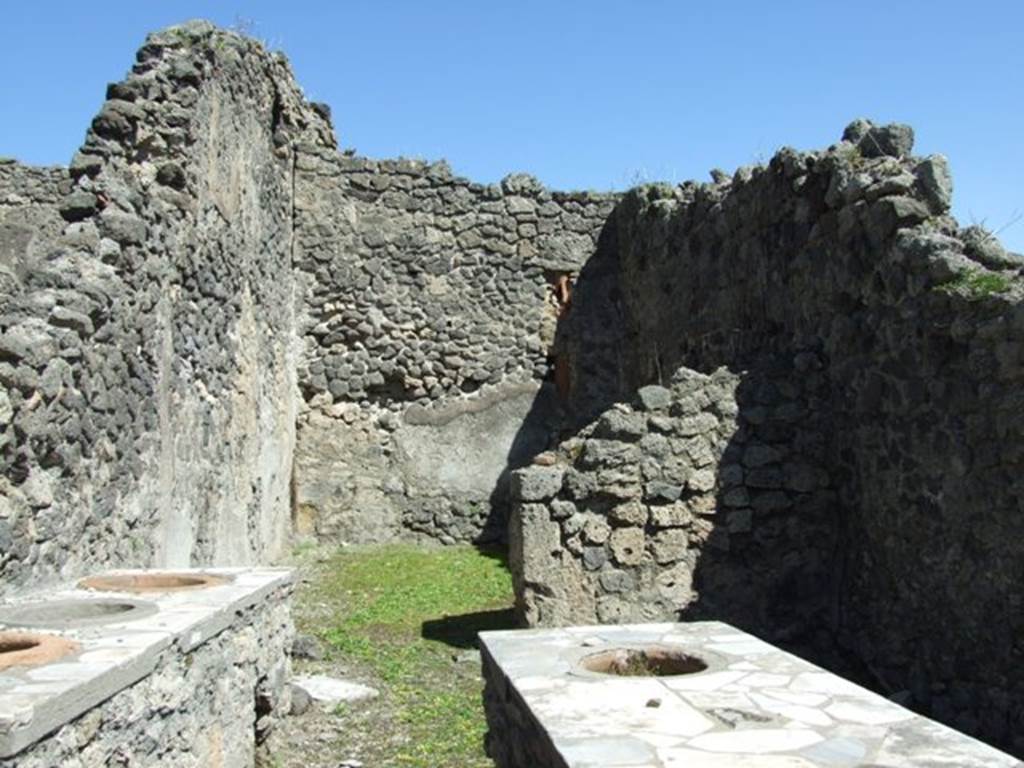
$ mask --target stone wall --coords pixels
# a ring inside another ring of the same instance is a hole
[[[501,538],[509,472],[561,437],[583,430],[516,480],[521,506],[513,537],[521,608],[532,621],[617,620],[666,612],[719,617],[802,648],[829,649],[855,660],[864,678],[965,729],[1024,752],[1024,687],[1015,671],[1024,655],[1024,400],[1024,291],[1019,260],[977,227],[961,228],[948,214],[952,183],[943,157],[914,158],[910,128],[854,122],[837,145],[816,153],[782,149],[768,165],[714,174],[711,184],[647,185],[623,196],[549,192],[527,176],[481,186],[452,176],[444,164],[370,160],[336,152],[327,108],[305,102],[283,58],[202,22],[151,35],[126,81],[114,84],[69,169],[31,169],[0,162],[0,592],[112,565],[243,563],[274,557],[288,540],[291,509],[297,533],[334,541],[373,541],[408,536],[450,541]],[[547,496],[523,497],[534,475],[551,481],[559,466],[565,474]],[[635,399],[649,384],[662,404]],[[667,572],[676,574],[667,597],[657,589]]]
[[[67,173],[0,165],[3,196],[4,310],[0,318],[0,381],[3,385],[3,483],[0,499],[0,590],[17,589],[28,581],[67,578],[104,565],[239,564],[272,557],[283,549],[289,530],[289,488],[296,410],[295,283],[291,273],[293,141],[332,141],[329,125],[304,102],[282,58],[270,56],[255,43],[195,22],[149,36],[128,79],[108,87],[108,97]]]
[[[64,224],[57,207],[58,201],[70,190],[70,176],[66,168],[35,168],[22,165],[11,159],[0,158],[0,274],[5,295],[16,292],[18,286],[28,273],[38,268],[45,260],[51,247],[59,236]]]
[[[711,615],[743,621],[763,634],[782,631],[792,638],[824,623],[835,545],[835,495],[821,460],[821,419],[812,409],[823,382],[814,373],[798,380],[790,366],[775,362],[741,378],[723,367],[708,376],[681,367],[668,388],[654,384],[640,389],[633,404],[616,404],[534,465],[512,473],[516,504],[509,551],[521,616],[526,624],[553,626],[660,621]]]
[[[555,329],[569,297],[570,281],[596,249],[616,196],[587,193],[551,193],[529,176],[509,176],[498,185],[479,185],[453,176],[446,165],[405,160],[377,161],[304,147],[297,160],[297,264],[307,284],[303,336],[306,348],[298,380],[308,407],[300,420],[295,485],[299,531],[329,540],[378,541],[412,533],[445,541],[494,539],[504,537],[506,471],[547,446],[557,404],[545,381],[551,379]]]
[[[0,370],[5,392],[0,564],[6,588],[17,589],[29,580],[67,578],[106,565],[169,565],[254,562],[280,553],[289,535],[293,493],[296,530],[334,541],[373,541],[408,535],[451,541],[504,538],[507,471],[547,445],[557,422],[552,349],[558,318],[571,300],[571,280],[596,249],[616,195],[549,192],[528,176],[509,176],[499,185],[479,185],[452,176],[444,164],[370,160],[337,154],[326,106],[306,104],[282,57],[204,23],[192,23],[149,36],[128,79],[114,84],[69,169],[30,169],[6,160],[1,166],[5,311],[0,317]],[[296,422],[303,436],[295,462]]]
[[[758,601],[728,619],[758,629],[771,617],[769,635],[850,655],[873,686],[909,699],[947,722],[1020,752],[1024,690],[1013,670],[1024,652],[1020,605],[1024,597],[1021,500],[1024,417],[1020,394],[1024,370],[1024,282],[1020,278],[1021,261],[976,228],[961,229],[947,214],[952,186],[944,158],[911,156],[912,131],[902,126],[876,127],[862,121],[851,125],[842,142],[821,152],[780,151],[767,167],[739,169],[732,177],[716,172],[712,183],[646,187],[630,192],[614,213],[615,250],[585,265],[577,285],[573,312],[560,330],[573,362],[570,391],[578,414],[602,413],[615,400],[629,401],[640,385],[667,382],[681,366],[708,373],[724,365],[753,386],[764,360],[774,360],[790,390],[799,391],[810,374],[819,380],[797,423],[809,436],[834,491],[824,512],[771,532],[777,514],[751,514],[752,539],[799,536],[804,524],[822,527],[820,545],[797,549],[791,564],[793,590],[759,592]],[[742,590],[711,579],[698,597],[721,616]],[[829,609],[792,626],[787,611],[772,619],[771,612],[791,599],[796,606],[809,600]],[[715,528],[735,539],[722,496]],[[603,334],[581,332],[598,317],[615,318]],[[720,488],[732,463],[723,459],[716,468]],[[711,549],[696,551],[695,579]],[[648,524],[645,546],[660,532]],[[645,603],[642,589],[631,597]]]

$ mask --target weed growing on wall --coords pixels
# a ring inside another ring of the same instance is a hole
[[[978,299],[995,294],[1004,293],[1012,289],[1013,281],[1009,277],[1003,274],[978,270],[964,270],[951,280],[935,287],[937,290],[966,296],[971,299]]]

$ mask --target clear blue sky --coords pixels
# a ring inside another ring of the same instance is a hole
[[[858,116],[913,124],[919,153],[944,152],[951,160],[956,184],[955,211],[963,223],[986,222],[1014,250],[1024,252],[1024,213],[1024,0],[712,1],[417,0],[360,2],[212,2],[137,0],[5,2],[0,87],[0,153],[38,164],[68,162],[103,98],[105,83],[123,77],[147,31],[198,16],[229,26],[244,20],[253,34],[287,53],[308,96],[331,104],[341,143],[367,155],[447,158],[457,173],[490,182],[512,171],[528,171],[555,188],[624,188],[639,180],[705,178],[712,167],[727,169],[769,157],[782,144],[808,149],[835,142],[848,121]]]

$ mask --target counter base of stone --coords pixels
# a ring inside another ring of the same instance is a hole
[[[499,768],[641,768],[753,766],[764,768],[951,765],[967,768],[1019,768],[1022,764],[1010,756],[911,711],[719,621],[481,632],[485,700],[489,730],[486,749]],[[587,671],[579,664],[586,657],[614,648],[643,648],[652,646],[676,648],[701,658],[708,668],[695,674],[659,677],[605,675]]]
[[[203,569],[202,573],[229,576],[229,583],[198,590],[147,594],[145,598],[158,606],[157,612],[136,620],[60,631],[80,644],[80,652],[59,662],[30,669],[10,669],[0,676],[0,768],[83,768],[115,766],[194,768],[251,768],[277,718],[288,711],[289,648],[293,634],[289,604],[292,580],[288,569],[257,568],[253,569]],[[83,589],[32,595],[31,601],[79,599],[93,594]],[[116,597],[120,593],[102,592],[95,596]]]

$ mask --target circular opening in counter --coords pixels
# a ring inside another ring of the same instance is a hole
[[[16,667],[36,667],[52,662],[78,650],[77,643],[57,636],[6,631],[0,631],[0,670]]]
[[[157,609],[154,604],[139,601],[99,599],[74,599],[66,600],[41,601],[0,606],[0,625],[52,628],[69,628],[134,620],[155,614]]]
[[[654,646],[643,648],[616,648],[585,656],[580,663],[582,668],[590,672],[608,675],[629,677],[650,676],[658,677],[687,675],[702,672],[708,669],[708,665],[703,659],[678,649]]]
[[[0,655],[18,653],[16,652],[26,651],[39,646],[39,641],[31,638],[21,636],[13,637],[7,637],[0,635]]]
[[[79,582],[79,587],[93,590],[137,593],[152,592],[167,592],[200,589],[218,586],[230,582],[231,577],[199,573],[155,572],[151,573],[111,574],[86,578]]]

